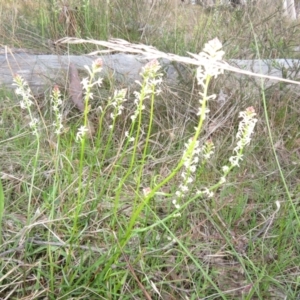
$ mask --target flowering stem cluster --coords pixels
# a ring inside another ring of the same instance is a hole
[[[142,82],[137,81],[137,83],[140,87],[140,92],[135,91],[135,99],[136,109],[134,113],[131,117],[131,127],[129,131],[125,133],[128,142],[134,142],[130,163],[130,164],[126,173],[122,178],[116,191],[115,200],[114,211],[117,219],[117,212],[119,208],[119,200],[123,185],[128,177],[131,173],[136,162],[136,154],[137,152],[139,139],[142,134],[142,113],[145,108],[145,101],[150,99],[150,119],[146,136],[143,154],[137,179],[137,187],[139,190],[142,173],[144,166],[144,161],[146,158],[149,139],[151,134],[153,117],[153,113],[155,96],[161,92],[158,87],[162,80],[162,74],[159,73],[160,67],[158,60],[154,60],[146,64],[141,73]],[[149,195],[145,199],[145,200],[137,204],[135,198],[133,205],[133,212],[131,218],[119,246],[123,247],[129,240],[134,226],[143,209],[153,195],[151,191]],[[111,259],[107,266],[109,267],[117,258],[120,254],[118,251]],[[133,132],[136,127],[136,133]],[[138,189],[136,194],[138,198]]]

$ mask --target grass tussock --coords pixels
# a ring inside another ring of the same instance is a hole
[[[183,5],[174,1],[162,1],[152,6],[140,1],[78,1],[14,1],[0,3],[1,22],[0,29],[1,43],[13,47],[27,48],[40,53],[85,53],[103,48],[92,44],[56,44],[56,40],[65,36],[103,40],[113,37],[154,45],[162,51],[186,55],[187,51],[200,54],[208,64],[189,69],[190,79],[173,86],[166,84],[159,60],[152,61],[141,70],[141,79],[134,90],[128,87],[120,87],[98,76],[103,62],[98,60],[81,75],[83,101],[70,110],[65,91],[54,86],[44,100],[35,97],[22,77],[15,75],[14,93],[1,88],[0,107],[0,226],[0,298],[8,299],[296,299],[300,296],[299,217],[299,165],[300,155],[298,90],[296,85],[281,83],[265,86],[249,77],[237,77],[215,66],[215,61],[230,58],[298,58],[299,23],[290,23],[282,17],[279,6],[260,5],[243,8],[217,7],[209,10],[200,6]]]

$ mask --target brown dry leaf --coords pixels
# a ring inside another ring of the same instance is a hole
[[[78,71],[74,63],[70,63],[69,68],[69,93],[73,102],[78,109],[82,112],[84,111],[83,95],[82,91],[82,87]]]

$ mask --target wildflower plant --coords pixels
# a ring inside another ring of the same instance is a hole
[[[265,57],[276,57],[276,40],[280,45],[279,54],[298,38],[296,29],[287,36],[281,35],[291,27],[285,21],[281,25],[280,10],[252,7],[248,10],[224,11],[222,7],[203,15],[202,9],[188,9],[189,18],[181,22],[188,12],[165,0],[142,11],[144,1],[102,1],[100,6],[96,1],[85,0],[77,10],[75,1],[54,1],[54,11],[48,8],[47,1],[25,1],[26,5],[18,4],[20,19],[7,28],[14,35],[12,44],[22,44],[22,33],[30,27],[27,37],[34,37],[34,33],[51,33],[49,48],[68,55],[90,51],[93,44],[100,55],[110,54],[107,61],[113,59],[102,87],[102,60],[97,60],[85,67],[85,74],[80,80],[74,64],[67,69],[69,86],[62,89],[55,86],[40,107],[30,89],[31,84],[17,75],[14,80],[18,102],[16,108],[9,91],[1,90],[0,137],[2,162],[0,177],[0,248],[3,278],[1,298],[23,298],[31,294],[52,300],[61,298],[144,299],[265,298],[269,293],[290,299],[299,299],[300,276],[297,267],[300,262],[298,252],[299,220],[297,170],[299,163],[297,116],[297,93],[287,93],[281,102],[269,107],[265,98],[265,78],[261,80],[261,91],[264,131],[257,137],[258,114],[254,98],[243,108],[243,100],[235,104],[235,92],[230,96],[215,90],[222,82],[224,49],[218,38],[205,44],[200,53],[181,56],[189,48],[197,48],[204,38],[221,30],[222,38],[230,40],[233,32],[245,32],[247,37],[226,48],[227,58],[249,45],[259,59],[261,49]],[[141,68],[140,79],[134,84],[117,86],[117,82],[107,82],[119,72],[127,72],[122,64],[141,62],[143,57],[157,57]],[[182,64],[195,69],[194,77],[197,88],[189,81],[183,89],[169,85],[173,66],[180,75]],[[166,53],[142,44],[135,45],[119,39],[109,39],[114,36],[127,36],[134,41],[139,30],[143,39],[159,49],[173,49],[176,53]],[[238,88],[241,95],[256,95],[259,91],[251,89],[250,75],[243,71],[243,84]],[[141,19],[156,18],[154,26],[135,28],[132,16]],[[159,96],[162,79],[161,61],[169,78],[164,87],[164,94]],[[62,29],[72,33],[66,38],[54,41]],[[102,41],[80,39],[84,35],[104,37]],[[14,1],[3,1],[2,8],[10,11]],[[156,35],[160,16],[167,25]],[[268,27],[281,32],[265,34],[265,19]],[[63,109],[65,105],[76,108],[67,116]],[[200,38],[184,30],[189,25]],[[265,40],[270,53],[256,40]],[[193,107],[182,114],[182,109],[192,103]],[[278,89],[276,85],[269,88],[270,95]],[[14,53],[7,56],[7,63],[12,62]],[[23,57],[14,57],[21,66]],[[283,170],[279,164],[282,159],[286,163]],[[16,60],[9,66],[16,71]],[[228,71],[239,72],[236,68],[227,67]],[[253,149],[254,136],[259,146]],[[71,102],[63,97],[68,92]],[[36,12],[33,17],[26,13]],[[192,119],[187,118],[194,111]]]
[[[16,86],[15,93],[21,97],[20,104],[21,109],[27,111],[30,119],[29,126],[32,133],[36,139],[36,151],[34,157],[33,164],[33,168],[31,176],[31,180],[29,188],[29,193],[27,209],[27,221],[29,224],[30,220],[31,206],[33,190],[34,182],[37,166],[39,156],[40,148],[40,135],[38,125],[39,127],[39,119],[33,115],[32,108],[34,102],[34,98],[30,88],[26,80],[25,80],[19,75],[15,75],[13,79],[13,85]]]
[[[84,94],[84,98],[83,125],[80,126],[76,134],[76,142],[80,143],[80,149],[79,168],[78,173],[79,171],[78,183],[76,207],[74,217],[74,219],[71,240],[72,240],[76,237],[78,224],[78,218],[83,206],[84,199],[83,194],[84,196],[82,177],[83,175],[84,159],[86,135],[89,131],[88,126],[88,115],[90,111],[90,100],[93,99],[93,95],[92,88],[97,85],[97,86],[101,86],[102,82],[102,78],[100,77],[96,79],[96,75],[101,72],[103,63],[102,59],[98,58],[93,62],[91,70],[88,66],[85,66],[89,76],[84,78],[81,82]]]

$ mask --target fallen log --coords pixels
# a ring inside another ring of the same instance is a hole
[[[61,87],[67,87],[68,79],[68,71],[71,63],[80,71],[85,69],[84,66],[91,66],[94,60],[100,56],[93,56],[83,55],[79,56],[73,55],[64,56],[56,55],[38,55],[21,52],[19,53],[10,53],[0,54],[0,85],[4,86],[7,88],[12,88],[13,78],[15,74],[21,75],[28,83],[34,94],[40,95],[48,88],[58,84]],[[102,55],[101,57],[103,61],[103,69],[100,75],[105,79],[113,80],[118,86],[123,87],[133,86],[136,80],[140,80],[140,74],[142,67],[150,60],[139,54],[116,53],[118,54]],[[297,79],[300,68],[300,60],[284,59],[276,59],[272,60],[229,60],[230,65],[239,69],[269,76],[288,79]],[[191,74],[185,66],[184,62],[180,63],[165,58],[161,58],[162,70],[165,75],[164,79],[167,84],[171,86],[177,86],[181,84],[187,84],[192,79]],[[275,84],[276,80],[267,80],[267,85]],[[244,75],[236,73],[239,78]],[[82,74],[82,77],[87,76],[87,72],[86,75]]]

